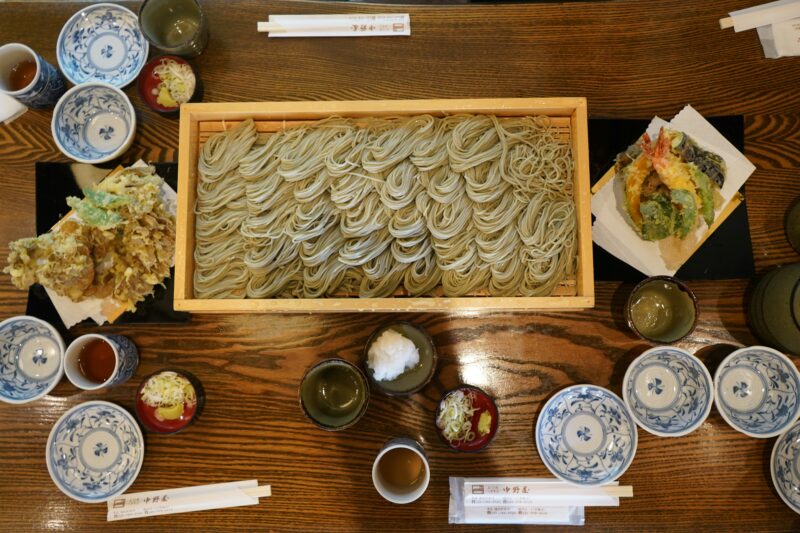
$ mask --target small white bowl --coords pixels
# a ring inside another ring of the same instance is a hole
[[[58,331],[49,324],[37,318],[29,316],[17,316],[0,322],[0,400],[13,404],[21,404],[33,401],[46,395],[57,385],[64,373],[64,359],[65,345]]]
[[[623,398],[638,426],[654,435],[664,437],[677,437],[687,435],[696,429],[708,418],[713,402],[713,387],[712,378],[707,368],[698,358],[684,350],[667,346],[662,346],[647,350],[632,362],[627,371],[623,380]]]
[[[719,413],[731,427],[749,436],[759,438],[769,438],[779,435],[795,422],[800,415],[800,373],[795,365],[787,356],[776,350],[762,346],[754,346],[736,350],[724,359],[716,371],[714,378],[715,399]]]
[[[132,145],[136,128],[136,117],[133,106],[127,96],[119,89],[109,84],[101,82],[88,82],[74,87],[65,93],[57,103],[54,110],[51,126],[52,135],[60,151],[70,158],[80,162],[92,164],[106,162],[121,156]]]
[[[778,438],[775,443],[771,454],[770,469],[773,484],[781,499],[796,513],[800,514],[800,471],[798,467],[800,463],[800,423],[796,423]]]

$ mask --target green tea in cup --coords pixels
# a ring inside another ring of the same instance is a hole
[[[321,428],[328,430],[340,430],[355,424],[366,411],[369,397],[369,390],[366,377],[356,366],[342,359],[328,359],[315,365],[307,371],[300,386],[300,395],[301,405],[306,416]]]

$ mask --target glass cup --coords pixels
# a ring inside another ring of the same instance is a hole
[[[200,55],[207,44],[209,36],[209,30],[207,18],[197,0],[145,0],[139,11],[139,24],[144,35],[150,43],[167,53],[189,58]]]

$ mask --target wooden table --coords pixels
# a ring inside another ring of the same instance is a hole
[[[0,492],[3,529],[12,531],[73,530],[275,530],[444,531],[447,527],[448,476],[550,476],[533,448],[533,425],[544,398],[558,387],[587,381],[619,391],[626,365],[647,347],[624,327],[620,306],[631,286],[598,282],[596,309],[581,312],[496,314],[475,316],[405,315],[431,332],[440,352],[440,369],[433,383],[408,401],[375,395],[365,418],[353,429],[334,434],[320,431],[302,416],[296,391],[304,369],[323,358],[339,356],[356,361],[370,332],[390,315],[197,316],[186,326],[102,327],[133,338],[143,359],[135,379],[123,386],[102,393],[79,392],[65,380],[45,399],[23,406],[0,405]],[[205,86],[205,101],[226,101],[555,96],[587,96],[591,116],[648,118],[654,115],[670,116],[689,102],[705,115],[742,114],[746,117],[746,154],[758,167],[746,190],[757,273],[799,259],[784,237],[782,222],[788,204],[800,194],[800,58],[765,60],[755,32],[720,31],[717,19],[753,1],[686,2],[635,0],[583,3],[401,8],[412,13],[411,38],[273,39],[255,33],[255,23],[270,13],[385,12],[386,8],[346,4],[205,0],[212,34],[206,53],[195,61]],[[146,461],[131,491],[139,491],[254,478],[273,486],[273,496],[257,506],[105,524],[105,505],[80,504],[64,496],[49,480],[43,453],[50,427],[71,405],[102,398],[132,409],[135,387],[142,376],[168,365],[187,369],[204,382],[208,400],[202,418],[184,434],[146,437]],[[714,410],[706,423],[691,435],[676,439],[657,438],[641,430],[637,457],[621,481],[634,486],[635,498],[616,508],[588,509],[586,529],[622,531],[687,530],[798,531],[800,518],[780,501],[770,482],[768,462],[774,439],[758,440],[736,433]],[[9,126],[0,126],[0,250],[5,257],[8,241],[34,234],[34,160],[64,160],[50,137],[51,111],[32,111]],[[488,450],[476,455],[451,453],[436,437],[431,417],[440,393],[462,381],[484,387],[497,396],[502,418],[500,434]],[[700,326],[681,346],[697,352],[713,370],[721,357],[735,346],[757,343],[745,321],[745,295],[750,279],[691,283],[701,302]],[[394,436],[411,436],[426,445],[434,477],[424,498],[409,506],[394,506],[382,500],[371,485],[370,464],[383,442]],[[55,65],[55,40],[62,25],[80,4],[4,4],[0,21],[2,40],[26,42]],[[147,110],[132,86],[127,89],[140,118],[135,144],[124,160],[176,161],[178,123]],[[0,276],[0,319],[24,313],[26,294],[12,287],[6,275]],[[75,335],[100,328],[79,327]]]

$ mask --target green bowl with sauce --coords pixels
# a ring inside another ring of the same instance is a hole
[[[355,424],[366,412],[369,400],[369,388],[366,376],[356,365],[342,359],[332,358],[317,363],[307,371],[300,385],[300,402],[302,410],[309,419],[320,428],[331,431],[342,430]]]
[[[644,280],[635,287],[628,298],[625,310],[627,324],[636,335],[649,342],[667,344],[677,342],[689,335],[695,328],[697,322],[698,308],[696,297],[684,283],[671,276],[654,276]]]

